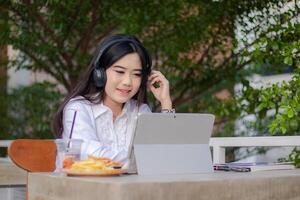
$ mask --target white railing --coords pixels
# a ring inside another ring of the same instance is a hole
[[[225,148],[228,147],[293,147],[300,146],[300,136],[268,136],[264,137],[214,137],[210,138],[210,141],[209,146],[211,146],[213,150],[213,163],[225,163]],[[0,140],[0,147],[8,147],[12,140]]]
[[[0,147],[8,147],[13,140],[0,140]]]
[[[228,147],[282,147],[293,147],[300,146],[300,136],[269,136],[265,137],[214,137],[210,138],[210,144],[209,144],[213,149],[213,163],[225,163],[225,148]]]
[[[13,140],[0,140],[0,147],[3,147],[8,148],[10,144]],[[0,161],[9,161],[11,160],[7,157],[0,157]],[[0,199],[2,199],[1,196],[1,194],[0,195]],[[1,190],[0,192],[1,193]]]

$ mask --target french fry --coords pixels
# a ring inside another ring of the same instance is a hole
[[[79,161],[74,162],[69,168],[70,170],[80,172],[94,172],[101,171],[114,170],[114,167],[120,167],[124,164],[123,163],[114,161],[108,158],[102,157],[89,156],[87,160]]]

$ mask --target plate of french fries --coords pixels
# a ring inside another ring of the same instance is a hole
[[[122,169],[123,163],[111,160],[110,158],[101,157],[89,156],[87,160],[76,161],[72,162],[68,160],[65,162],[68,164],[64,164],[63,172],[64,172],[69,176],[104,176],[119,175],[125,173],[126,173],[127,169]]]

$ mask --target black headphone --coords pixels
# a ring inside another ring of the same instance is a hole
[[[124,42],[129,42],[131,46],[131,42],[132,43],[134,44],[134,48],[135,50],[135,46],[139,46],[143,52],[143,53],[145,56],[146,60],[146,64],[147,74],[149,74],[151,69],[151,60],[149,55],[145,48],[140,44],[136,41],[132,39],[128,38],[120,38],[109,42],[101,48],[100,49],[98,54],[94,62],[94,66],[95,66],[93,73],[93,77],[94,83],[97,88],[102,88],[105,86],[107,79],[106,75],[105,68],[100,65],[100,63],[101,57],[106,50],[112,46],[117,43]]]

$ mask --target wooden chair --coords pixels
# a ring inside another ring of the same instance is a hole
[[[29,172],[51,172],[55,170],[56,150],[56,146],[54,142],[50,140],[23,139],[17,139],[12,142],[8,148],[8,154],[11,160],[19,167]],[[26,199],[28,199],[28,177],[27,175],[26,194]]]
[[[8,149],[8,154],[10,158],[16,165],[25,170],[29,172],[50,172],[55,170],[56,150],[56,146],[54,142],[55,141],[47,140],[24,139],[18,139],[13,141],[10,145]]]

